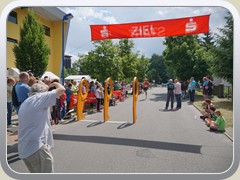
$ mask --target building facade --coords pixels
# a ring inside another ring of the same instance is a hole
[[[52,72],[60,77],[61,73],[62,59],[62,23],[64,23],[64,47],[66,47],[67,38],[70,21],[62,21],[63,17],[67,14],[56,7],[32,7],[31,9],[35,15],[37,21],[43,25],[45,30],[45,40],[48,45],[50,49],[49,61],[48,62],[47,70]],[[30,8],[25,7],[21,7],[11,11],[8,17],[7,24],[7,68],[15,68],[15,57],[13,51],[14,44],[19,42],[20,36],[20,27],[23,27],[23,23],[24,19],[27,15]]]

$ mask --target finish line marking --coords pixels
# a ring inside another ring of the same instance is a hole
[[[127,123],[128,124],[132,124],[130,122],[122,121],[106,121],[105,123],[119,124]],[[103,122],[104,124],[104,121],[94,120],[80,120],[80,122],[92,122],[90,123],[99,122]]]

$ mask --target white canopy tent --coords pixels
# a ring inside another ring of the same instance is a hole
[[[19,76],[20,72],[18,68],[9,68],[7,71],[7,77],[19,78]]]
[[[92,79],[89,75],[71,75],[67,77],[66,76],[65,80],[73,80],[77,81],[78,85],[82,79],[83,78],[84,78],[88,81],[90,81],[88,82],[94,81],[95,83],[96,79]]]
[[[56,75],[53,73],[49,71],[46,71],[42,76],[41,78],[43,79],[45,76],[48,76],[48,79],[49,77],[51,81],[55,79],[61,80],[60,79],[57,75]]]

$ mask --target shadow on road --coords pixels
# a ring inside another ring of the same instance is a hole
[[[148,99],[154,101],[160,102],[158,101],[162,101],[166,102],[167,96],[167,94],[165,93],[160,93],[158,94],[153,94],[151,95],[155,97],[151,98]]]
[[[113,137],[93,136],[86,136],[72,135],[58,134],[54,134],[54,139],[56,140],[73,141],[86,142],[90,143],[109,144],[115,145],[130,146],[157,149],[175,151],[185,152],[192,153],[200,154],[201,152],[200,153],[201,146],[197,145],[183,144],[176,143],[162,142],[157,141],[141,140],[137,139],[117,138]]]
[[[105,123],[101,121],[97,121],[99,122],[94,122],[88,125],[87,127],[92,127]]]
[[[158,102],[161,101],[166,102],[167,98],[167,94],[165,93],[160,93],[158,94],[152,94],[153,98],[149,98],[149,100]],[[182,102],[185,102],[189,100],[190,99],[184,98],[186,99],[182,99]],[[174,97],[174,102],[176,102],[175,95]]]
[[[130,126],[134,124],[132,123],[124,123],[120,125],[117,129],[122,129]]]

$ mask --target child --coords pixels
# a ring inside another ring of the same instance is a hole
[[[204,105],[202,113],[204,115],[199,117],[204,120],[206,120],[204,119],[210,116],[210,108],[213,107],[213,104],[212,104],[210,99],[206,99]]]
[[[210,113],[209,117],[205,118],[206,125],[209,126],[210,126],[210,125],[212,121],[216,121],[217,117],[218,116],[214,116],[216,115],[214,114],[216,109],[214,108],[216,107],[210,107]]]
[[[220,131],[221,132],[225,132],[225,120],[222,116],[220,111],[216,111],[215,114],[216,118],[217,117],[216,121],[212,121],[210,126],[210,130]]]

